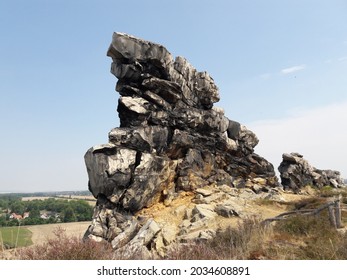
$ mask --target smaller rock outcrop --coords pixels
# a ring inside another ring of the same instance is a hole
[[[309,164],[308,161],[304,159],[302,155],[298,153],[294,153],[286,154],[286,153],[282,155],[283,160],[280,165],[278,169],[280,173],[281,182],[284,188],[285,189],[294,190],[292,191],[297,192],[302,188],[308,185],[313,186],[311,187],[321,188],[325,186],[330,186],[336,188],[345,187],[344,182],[339,171],[329,170],[321,170],[314,167]]]

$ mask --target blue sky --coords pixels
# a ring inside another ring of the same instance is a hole
[[[73,1],[5,0],[0,2],[0,125],[1,131],[0,174],[0,191],[87,190],[87,177],[83,160],[84,153],[91,146],[107,142],[107,135],[110,129],[119,125],[118,116],[116,111],[118,95],[114,90],[116,79],[109,72],[111,60],[106,54],[113,32],[119,31],[162,44],[175,56],[184,56],[199,70],[209,72],[219,86],[221,99],[217,106],[224,108],[228,117],[244,124],[258,134],[260,141],[256,151],[278,166],[283,152],[297,151],[301,153],[318,168],[331,168],[339,170],[347,178],[347,172],[345,144],[347,140],[347,60],[347,2],[335,0],[327,1],[294,0],[282,1],[187,0],[171,1],[160,0],[134,1]]]

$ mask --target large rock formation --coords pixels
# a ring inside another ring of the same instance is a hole
[[[118,78],[116,89],[119,93],[118,110],[121,127],[112,129],[109,135],[109,143],[91,148],[87,151],[85,158],[89,179],[89,189],[97,199],[93,222],[85,235],[96,240],[107,239],[117,248],[127,246],[145,247],[161,230],[156,221],[142,216],[143,223],[137,219],[141,209],[147,208],[159,203],[168,206],[183,192],[198,195],[197,191],[212,186],[229,186],[219,193],[224,194],[234,188],[249,188],[256,192],[266,191],[278,185],[273,166],[263,158],[253,152],[258,142],[256,135],[241,124],[226,117],[223,110],[212,105],[220,100],[218,89],[210,75],[205,72],[199,72],[185,59],[181,57],[174,59],[165,47],[121,33],[114,33],[107,55],[112,58],[111,72]],[[216,212],[200,207],[192,210],[194,215],[201,217],[212,215],[233,215],[233,206],[220,204]],[[205,196],[200,193],[200,201]]]
[[[295,192],[297,192],[304,187],[308,185],[313,186],[311,187],[321,188],[325,186],[330,186],[335,188],[344,187],[344,181],[341,177],[339,171],[329,170],[321,170],[311,166],[308,161],[304,159],[302,155],[298,153],[294,153],[286,154],[286,153],[282,155],[283,160],[280,165],[278,169],[280,173],[281,181],[284,189],[292,190]]]

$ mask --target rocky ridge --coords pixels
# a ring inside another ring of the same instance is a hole
[[[111,72],[118,78],[116,89],[119,93],[118,110],[121,127],[112,129],[109,134],[109,143],[93,147],[87,151],[85,158],[89,179],[89,189],[97,199],[93,220],[84,237],[96,240],[108,240],[116,250],[123,250],[129,252],[139,251],[145,254],[152,252],[164,252],[166,247],[172,244],[198,238],[203,239],[210,238],[223,220],[246,215],[246,205],[248,200],[266,196],[276,197],[278,184],[272,164],[254,152],[254,148],[258,143],[258,139],[254,133],[238,122],[227,119],[222,109],[213,105],[220,100],[218,89],[209,73],[197,71],[186,59],[180,57],[174,58],[163,46],[121,33],[114,33],[107,55],[112,58]],[[177,223],[155,217],[148,210],[156,207],[164,207],[170,214],[171,219],[175,219],[172,213],[177,213]],[[185,202],[178,206],[179,201]]]

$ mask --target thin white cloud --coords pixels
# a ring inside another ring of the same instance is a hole
[[[347,102],[342,103],[309,110],[297,110],[292,112],[292,116],[285,119],[275,120],[268,120],[247,124],[248,128],[254,131],[260,140],[260,142],[256,148],[256,152],[273,163],[276,171],[281,161],[283,153],[298,152],[304,155],[304,158],[308,160],[314,167],[321,169],[332,169],[340,171],[343,177],[347,178],[347,167],[346,163],[347,153],[346,145],[347,141],[347,131],[343,125],[347,122]]]
[[[306,68],[306,65],[304,64],[300,65],[299,65],[287,68],[282,69],[281,72],[283,74],[290,74],[295,72],[300,71]]]

